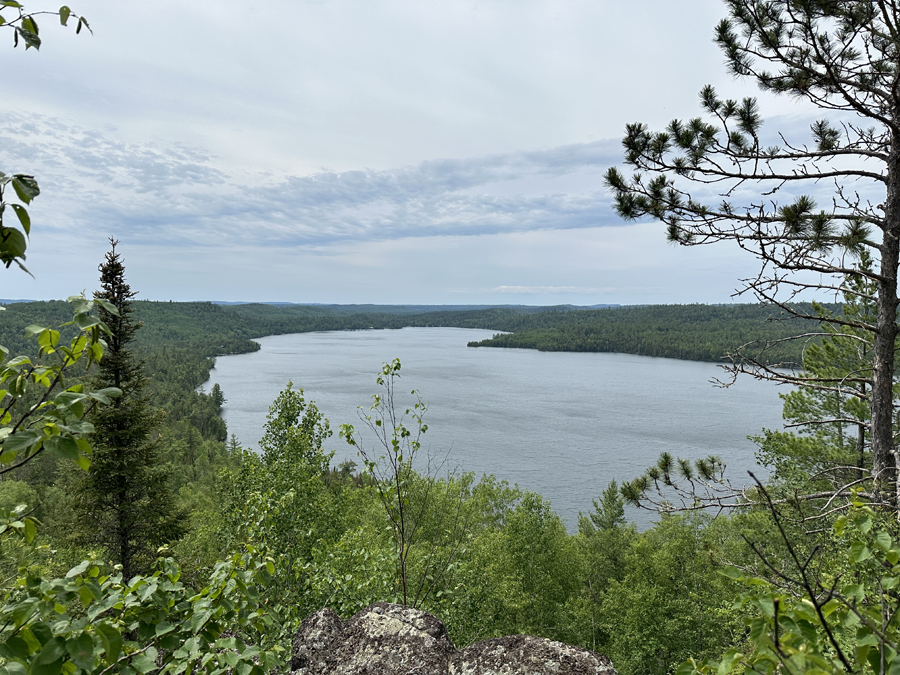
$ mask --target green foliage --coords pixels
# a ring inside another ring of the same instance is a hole
[[[91,392],[80,383],[69,383],[69,376],[102,359],[105,343],[101,336],[110,334],[109,328],[101,319],[90,314],[95,306],[114,311],[105,300],[88,301],[82,295],[68,298],[73,310],[72,319],[58,329],[43,325],[31,325],[25,332],[39,344],[35,357],[21,356],[10,358],[8,350],[0,345],[0,386],[5,386],[0,391],[0,456],[1,474],[20,467],[43,452],[79,463],[84,469],[90,464],[91,446],[83,436],[94,431],[92,424],[84,419],[96,404],[108,404],[112,398],[121,395],[121,390],[111,385]],[[70,325],[76,333],[68,343],[61,341],[61,330]]]
[[[27,239],[31,229],[31,222],[30,217],[25,206],[30,204],[32,200],[40,194],[39,186],[33,176],[22,174],[16,174],[10,175],[0,172],[0,262],[8,268],[14,261],[23,271],[27,271],[23,264],[27,247]],[[17,217],[21,229],[10,225],[4,219],[4,213],[8,207]],[[8,203],[10,187],[21,203]]]
[[[145,327],[135,336],[135,349],[147,358],[148,375],[154,379],[153,388],[170,401],[175,384],[181,392],[190,378],[195,389],[207,379],[213,356],[251,352],[260,347],[250,339],[266,335],[328,330],[395,329],[406,327],[453,327],[486,329],[512,332],[473,345],[531,348],[548,351],[603,351],[721,362],[739,346],[749,342],[768,347],[761,356],[771,362],[800,363],[802,345],[776,342],[797,332],[800,321],[761,305],[683,305],[609,308],[593,310],[548,307],[523,309],[519,308],[411,313],[372,312],[353,314],[346,309],[303,306],[275,307],[264,305],[219,306],[210,303],[134,302],[135,316]],[[29,323],[62,320],[64,308],[59,302],[10,304],[0,330],[0,343],[19,347],[18,327]],[[799,304],[794,307],[803,312],[813,312],[811,305]]]
[[[270,407],[260,444],[266,463],[273,466],[283,463],[284,458],[290,456],[290,462],[296,466],[303,466],[309,471],[320,475],[327,472],[333,453],[327,454],[322,451],[324,442],[332,435],[328,422],[317,409],[314,402],[307,404],[303,396],[303,390],[293,391],[293,383],[289,381],[286,389],[281,392]]]
[[[716,655],[735,643],[742,632],[738,613],[732,607],[732,597],[737,591],[737,584],[717,574],[719,568],[704,521],[676,516],[666,516],[657,526],[633,540],[626,553],[621,571],[608,580],[608,586],[602,594],[596,616],[603,652],[609,655],[618,670],[631,675],[664,675],[685,658],[701,654]]]
[[[396,555],[394,543],[388,531],[382,527],[378,518],[354,528],[348,528],[337,541],[314,549],[312,559],[308,568],[311,594],[316,598],[318,605],[330,607],[343,616],[351,616],[368,605],[379,601],[400,602],[396,574]]]
[[[515,633],[528,633],[566,640],[570,631],[564,609],[567,601],[580,587],[581,557],[559,518],[539,495],[525,492],[513,509],[506,512],[501,526],[475,531],[453,577],[457,587],[448,604],[446,615],[454,640],[459,644],[466,644],[480,639]]]
[[[612,479],[602,494],[599,500],[593,499],[594,510],[586,518],[579,513],[579,531],[586,534],[592,534],[594,529],[605,531],[624,526],[625,524],[624,500],[620,494],[617,482]]]
[[[736,569],[729,570],[727,575],[748,589],[737,601],[737,606],[748,609],[753,613],[746,619],[748,644],[727,650],[720,660],[691,658],[678,669],[679,675],[739,672],[768,673],[894,673],[900,665],[898,654],[900,631],[897,620],[900,606],[896,590],[900,585],[900,546],[897,539],[896,522],[883,516],[860,500],[855,500],[851,512],[837,518],[832,535],[842,545],[842,560],[822,565],[814,551],[808,556],[796,556],[794,573],[775,571],[778,578],[775,582],[745,574]],[[785,583],[801,592],[785,593]],[[792,549],[791,539],[785,536],[784,542]]]
[[[382,388],[381,393],[373,395],[373,402],[367,414],[360,411],[360,419],[377,440],[374,449],[370,449],[357,434],[352,425],[343,424],[339,434],[350,445],[357,449],[373,482],[392,529],[397,557],[397,575],[401,588],[402,603],[418,606],[420,598],[412,592],[408,571],[410,551],[415,543],[419,521],[427,507],[425,503],[415,510],[409,500],[415,474],[413,463],[421,448],[421,437],[428,430],[422,419],[427,407],[415,389],[410,393],[416,401],[402,413],[398,412],[395,397],[396,380],[400,377],[401,364],[398,358],[390,363],[385,363],[375,382]],[[406,420],[409,415],[415,427],[415,432],[406,427]]]
[[[21,42],[25,45],[25,49],[33,48],[38,51],[42,43],[37,19],[39,15],[57,16],[61,26],[67,26],[70,19],[77,19],[76,28],[76,34],[80,33],[83,27],[90,31],[90,27],[86,19],[73,13],[71,9],[65,5],[61,6],[57,11],[49,11],[45,10],[30,12],[26,11],[24,5],[16,0],[3,0],[0,4],[0,28],[10,28],[13,32],[13,44],[15,48]]]
[[[327,471],[331,454],[324,451],[323,444],[331,434],[328,423],[313,402],[306,403],[301,390],[295,391],[290,382],[271,405],[267,419],[266,432],[260,444],[264,451],[261,455],[239,449],[234,468],[222,472],[217,485],[221,498],[220,504],[222,524],[213,534],[223,546],[218,555],[250,543],[277,562],[277,572],[267,586],[269,604],[296,624],[315,608],[308,590],[311,582],[309,569],[317,547],[328,547],[345,532],[340,512],[342,496],[326,487],[323,477]],[[282,638],[290,640],[291,624],[284,624]]]
[[[848,374],[842,382],[827,373],[805,383],[838,392],[864,382],[870,385],[860,401],[868,401],[868,420],[859,419],[865,406],[844,410],[838,418],[859,429],[867,426],[873,490],[883,502],[897,504],[898,496],[894,385],[898,298],[896,280],[900,266],[900,245],[896,229],[899,206],[891,200],[898,190],[896,110],[900,109],[900,92],[895,86],[900,37],[895,29],[900,15],[896,3],[819,0],[727,0],[728,17],[718,24],[715,38],[733,75],[750,78],[765,91],[800,99],[836,117],[811,124],[809,141],[775,133],[779,146],[762,146],[762,119],[756,99],[721,99],[710,85],[700,92],[701,116],[688,120],[673,120],[664,130],[653,132],[643,123],[628,124],[623,141],[625,160],[634,170],[629,178],[614,167],[605,176],[619,215],[628,221],[648,217],[664,224],[670,241],[686,246],[730,241],[759,260],[759,271],[742,280],[740,291],[807,319],[832,325],[838,333],[847,328],[873,354],[871,374]],[[864,291],[858,296],[878,312],[849,321],[821,312],[800,311],[790,303],[800,294],[832,294],[849,275]],[[758,354],[744,350],[735,355],[733,373],[747,372],[766,379],[795,384],[793,376],[774,367]],[[834,185],[833,194],[819,207],[809,193],[823,184]],[[844,122],[847,115],[860,119],[851,125]]]
[[[4,658],[3,672],[15,675],[34,673],[45,675],[118,672],[126,675],[181,672],[221,673],[228,669],[247,675],[263,675],[284,662],[284,654],[279,648],[260,640],[269,630],[275,619],[261,610],[262,592],[275,569],[270,561],[260,561],[251,551],[217,564],[204,588],[197,593],[181,584],[179,568],[169,559],[160,561],[158,570],[151,575],[125,581],[120,572],[110,572],[101,565],[87,560],[57,579],[23,575],[6,592],[0,612],[0,657]]]
[[[184,515],[176,505],[168,474],[159,456],[158,446],[152,436],[161,415],[151,408],[144,392],[146,382],[140,362],[136,360],[130,348],[134,334],[141,326],[131,318],[133,292],[125,281],[123,264],[112,240],[112,247],[100,269],[102,289],[94,295],[113,311],[101,308],[101,316],[110,326],[112,332],[106,354],[92,378],[95,387],[114,387],[123,393],[112,405],[92,411],[94,457],[87,473],[68,472],[72,508],[71,537],[74,542],[88,546],[100,546],[109,560],[121,565],[125,579],[149,569],[160,546],[177,540],[185,533]]]
[[[874,324],[876,312],[874,283],[858,275],[848,275],[843,283],[844,303],[840,314],[834,314],[821,307],[816,308],[821,313],[839,321],[840,325],[825,323],[822,328],[825,337],[817,344],[810,345],[804,352],[803,371],[799,376],[802,385],[781,396],[784,401],[784,419],[795,430],[789,431],[767,430],[755,439],[759,445],[757,459],[773,471],[773,477],[783,488],[796,489],[812,481],[822,489],[839,490],[844,485],[867,479],[872,466],[869,427],[871,412],[869,400],[873,382],[874,360],[872,339],[861,326]],[[873,264],[870,256],[864,252],[860,264],[863,270],[870,271]],[[894,384],[894,403],[900,394],[900,385]]]
[[[483,326],[512,332],[478,342],[471,342],[468,346],[527,348],[545,351],[618,352],[660,357],[724,362],[741,347],[756,353],[765,363],[789,365],[800,363],[802,344],[784,340],[800,331],[801,321],[765,305],[740,304],[736,305],[658,305],[579,311],[552,311],[505,317]],[[798,311],[812,311],[808,305],[796,305]]]

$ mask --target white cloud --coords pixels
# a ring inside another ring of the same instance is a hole
[[[88,130],[47,116],[28,116],[10,111],[0,131],[0,163],[37,175],[46,194],[35,206],[52,206],[44,221],[72,220],[82,229],[123,231],[134,243],[169,242],[217,246],[250,238],[255,245],[283,246],[288,245],[319,246],[350,240],[382,240],[413,236],[475,235],[543,229],[570,229],[617,223],[609,208],[610,197],[602,190],[602,170],[615,161],[614,142],[596,142],[482,157],[429,160],[413,166],[269,177],[229,173],[204,149],[176,143],[129,143],[120,141],[115,131]],[[589,181],[592,189],[564,190],[568,177]]]

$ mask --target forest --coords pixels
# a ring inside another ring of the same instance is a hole
[[[292,635],[306,614],[328,605],[345,618],[376,600],[424,608],[444,621],[456,646],[516,632],[544,636],[607,654],[621,675],[900,673],[900,386],[897,369],[900,250],[900,68],[900,8],[891,2],[730,1],[714,35],[731,74],[846,118],[813,122],[810,141],[763,146],[757,101],[722,99],[710,85],[700,92],[701,116],[653,132],[643,123],[627,125],[623,146],[627,174],[612,167],[604,179],[619,217],[661,221],[671,242],[684,247],[730,241],[760,264],[741,289],[759,302],[751,305],[453,310],[433,312],[421,307],[223,305],[138,301],[117,241],[111,239],[93,292],[60,302],[10,303],[0,314],[0,671],[13,675],[193,673],[255,675],[288,671]],[[399,386],[400,361],[373,365],[373,404],[359,425],[332,427],[298,383],[289,383],[271,404],[259,449],[240,447],[220,416],[228,391],[201,389],[216,356],[255,350],[253,337],[287,332],[437,325],[488,328],[504,333],[479,345],[571,350],[605,350],[724,361],[736,376],[749,374],[793,385],[783,397],[784,429],[762,430],[754,440],[766,480],[731,476],[715,455],[692,461],[667,454],[625,484],[598,485],[571,534],[546,500],[496,477],[416,469],[429,419],[421,398]],[[41,193],[35,176],[0,173],[0,275],[23,274],[31,236],[30,205]],[[39,49],[42,17],[11,1],[0,4],[17,46]],[[657,524],[641,532],[625,520],[625,503],[657,513]],[[836,186],[825,207],[787,188],[793,185]],[[356,448],[360,461],[331,466],[336,442]],[[65,5],[51,15],[80,32],[88,23]],[[859,196],[866,180],[885,192],[884,202]],[[794,302],[810,294],[829,304]]]

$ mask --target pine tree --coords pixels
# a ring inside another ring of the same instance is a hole
[[[118,316],[101,310],[101,317],[112,330],[106,353],[93,378],[93,385],[98,388],[115,386],[124,392],[112,405],[97,409],[91,416],[95,431],[91,438],[95,450],[89,471],[76,479],[74,487],[76,521],[73,532],[76,543],[101,547],[110,561],[121,564],[125,579],[147,571],[159,546],[179,539],[185,532],[185,517],[176,505],[168,474],[160,460],[154,432],[163,414],[150,406],[146,392],[147,379],[143,371],[143,364],[134,355],[131,343],[141,324],[132,318],[135,293],[126,282],[124,265],[116,249],[118,242],[110,238],[111,248],[99,269],[101,273],[101,289],[94,296],[106,300],[118,310]]]
[[[895,2],[812,0],[726,0],[729,16],[718,25],[715,36],[732,74],[755,82],[762,90],[804,101],[828,115],[813,123],[804,139],[787,133],[770,135],[779,142],[768,146],[758,103],[754,98],[722,99],[710,85],[700,92],[702,117],[674,121],[658,133],[641,123],[628,125],[623,143],[631,176],[612,168],[605,176],[620,215],[628,220],[649,217],[665,223],[670,241],[686,246],[730,241],[759,260],[758,272],[742,280],[743,291],[787,313],[829,323],[850,335],[865,334],[873,364],[866,392],[870,414],[866,421],[873,491],[879,502],[900,505],[897,446],[894,434],[897,321],[900,260],[900,86],[900,5]],[[848,272],[872,284],[875,313],[869,320],[824,317],[798,309],[793,300],[814,293],[833,295]],[[753,349],[737,354],[734,370],[791,384],[807,384],[766,363]],[[812,196],[826,185],[835,187],[819,207]],[[875,262],[869,271],[860,263],[866,250]]]

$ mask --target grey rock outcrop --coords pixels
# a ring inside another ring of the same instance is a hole
[[[527,635],[513,635],[483,641],[469,646],[452,657],[449,664],[448,675],[617,675],[609,658],[591,651],[544,638]]]
[[[360,611],[345,623],[332,611],[326,608],[306,618],[298,630],[292,649],[291,669],[294,675],[400,675],[447,675],[449,659],[456,651],[442,622],[430,614],[400,605],[378,602]]]
[[[290,667],[293,675],[465,675],[617,675],[609,659],[594,652],[547,639],[524,635],[515,635],[483,641],[459,651],[455,649],[442,622],[428,613],[400,605],[378,602],[364,609],[345,622],[331,610],[326,608],[307,617],[298,629],[293,645]]]

